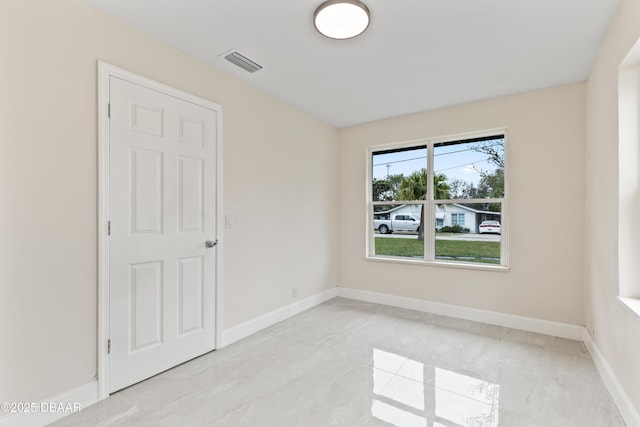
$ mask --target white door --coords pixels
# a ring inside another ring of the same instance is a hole
[[[109,276],[110,392],[114,392],[214,349],[215,345],[215,247],[206,248],[206,241],[216,241],[216,111],[110,76],[109,201]]]

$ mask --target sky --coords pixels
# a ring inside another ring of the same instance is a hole
[[[464,143],[446,146],[435,146],[434,151],[434,173],[444,173],[450,181],[455,178],[477,185],[481,179],[478,170],[489,172],[496,170],[496,166],[487,161],[488,155],[472,150],[480,143]],[[385,179],[388,175],[402,174],[406,176],[427,166],[427,148],[384,154],[373,154],[373,178]],[[488,141],[483,144],[503,144],[503,139]]]

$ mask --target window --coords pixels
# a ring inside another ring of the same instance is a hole
[[[619,69],[618,82],[618,197],[618,251],[619,297],[625,305],[640,316],[640,266],[638,262],[640,255],[640,239],[638,239],[638,217],[640,213],[640,189],[638,185],[640,162],[639,150],[640,144],[640,134],[638,130],[640,126],[640,40],[638,40],[624,58]]]
[[[465,225],[465,214],[461,213],[455,214],[457,213],[453,213],[451,214],[452,220],[451,218],[452,225],[456,225],[463,226]]]
[[[369,169],[368,186],[368,257],[430,263],[489,265],[507,266],[505,203],[506,199],[505,134],[501,131],[465,138],[446,138],[368,148]],[[479,226],[490,221],[497,223],[497,227],[488,228]]]

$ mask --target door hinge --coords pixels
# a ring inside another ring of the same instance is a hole
[[[110,118],[110,102],[108,105],[108,118]]]
[[[108,339],[107,344],[107,353],[110,354],[111,348],[111,339]]]
[[[111,221],[108,221],[108,228],[107,226],[108,230],[107,229],[108,233],[109,237],[111,234]]]

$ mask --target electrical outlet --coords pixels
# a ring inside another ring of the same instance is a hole
[[[298,294],[298,292],[297,287],[293,287],[292,290],[292,296],[293,298],[297,298]]]

